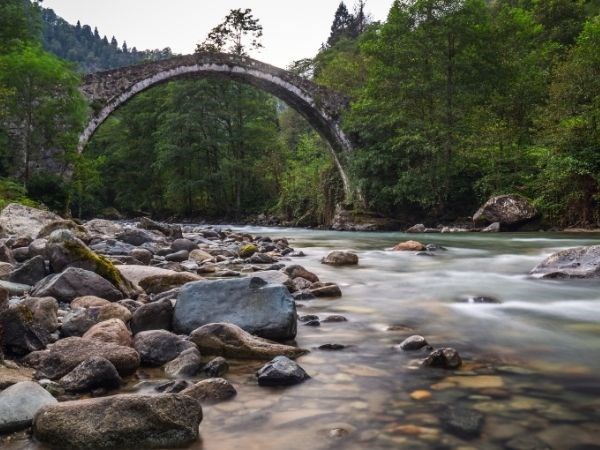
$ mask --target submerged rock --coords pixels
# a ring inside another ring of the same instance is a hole
[[[271,285],[257,277],[225,280],[189,283],[182,288],[178,297],[173,316],[173,328],[176,332],[188,334],[197,328],[210,323],[227,322],[238,326],[250,333],[266,338],[278,340],[294,339],[296,333],[297,325],[295,304],[286,287],[282,285]]]
[[[15,384],[0,392],[0,433],[13,432],[30,426],[34,417],[38,410],[44,406],[57,403],[57,401],[53,396],[37,383],[29,381],[23,381]]]
[[[199,439],[199,425],[202,419],[202,410],[200,404],[194,399],[186,395],[178,394],[163,394],[161,395],[120,395],[109,397],[66,402],[42,408],[35,417],[33,425],[33,434],[36,439],[55,448],[68,449],[156,448],[163,448],[184,446]]]
[[[213,323],[201,327],[195,330],[191,333],[190,340],[196,344],[202,354],[228,357],[240,359],[269,359],[279,355],[284,355],[292,358],[297,357],[308,352],[300,348],[280,344],[251,335],[235,325],[226,323]]]
[[[464,439],[472,439],[478,437],[481,433],[484,421],[484,416],[479,412],[475,410],[462,407],[449,407],[442,415],[442,425],[448,432]]]
[[[600,245],[579,247],[563,250],[553,254],[536,266],[530,273],[543,278],[574,278],[591,279],[600,277]]]
[[[283,355],[276,357],[261,368],[257,373],[257,377],[259,385],[264,386],[287,386],[300,383],[311,377],[296,363]]]

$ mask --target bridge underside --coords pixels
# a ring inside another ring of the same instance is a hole
[[[83,151],[87,143],[101,124],[116,110],[136,95],[156,85],[178,79],[203,78],[227,79],[245,83],[267,92],[279,98],[302,115],[328,143],[342,180],[347,200],[354,198],[356,193],[352,191],[345,168],[348,154],[352,149],[352,145],[341,129],[340,124],[341,115],[348,105],[348,101],[345,97],[286,71],[246,57],[239,57],[234,55],[205,53],[184,56],[88,75],[81,90],[91,105],[92,113],[87,126],[79,138],[78,152]]]

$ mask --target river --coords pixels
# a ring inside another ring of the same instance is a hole
[[[189,447],[195,450],[336,449],[540,449],[583,450],[600,449],[600,281],[537,280],[528,276],[528,272],[548,255],[560,249],[600,242],[599,234],[444,234],[408,235],[401,233],[359,233],[251,227],[232,227],[237,230],[260,235],[290,238],[290,244],[307,255],[293,260],[318,274],[323,281],[334,281],[341,286],[343,297],[299,302],[298,315],[316,314],[322,319],[333,314],[346,316],[348,322],[322,323],[320,327],[308,327],[299,322],[297,344],[312,351],[297,360],[312,378],[301,385],[284,388],[260,388],[254,374],[263,363],[234,364],[226,377],[236,386],[239,395],[231,401],[204,407],[204,419],[200,427],[202,440]],[[433,347],[455,347],[465,362],[457,372],[417,367],[422,356],[396,350],[394,346],[413,333],[423,335]],[[320,259],[333,249],[356,251],[361,261],[357,267],[336,268],[320,264]],[[409,238],[446,247],[432,256],[418,256],[411,252],[392,252],[390,247]],[[470,294],[496,297],[501,304],[464,303],[457,300]],[[16,439],[8,449],[41,448],[29,441]],[[329,343],[347,345],[343,351],[322,351],[316,347]],[[484,423],[478,431],[467,431],[474,423]]]
[[[359,233],[251,227],[235,229],[261,235],[289,237],[291,245],[307,254],[295,260],[325,280],[338,282],[344,294],[340,299],[303,301],[298,315],[314,314],[324,318],[332,314],[343,314],[349,322],[323,324],[316,328],[299,325],[297,344],[312,351],[297,361],[313,378],[304,384],[284,389],[257,388],[253,372],[260,364],[235,368],[229,378],[238,386],[238,397],[233,401],[205,408],[205,417],[200,430],[204,441],[193,448],[206,450],[323,449],[505,449],[600,449],[600,281],[536,280],[527,273],[548,255],[562,248],[599,243],[600,236],[588,234],[447,234]],[[416,368],[415,357],[392,348],[410,334],[422,334],[434,347],[455,347],[464,359],[463,369],[454,373]],[[445,430],[446,407],[482,412],[484,422],[480,436],[463,439]],[[442,245],[448,250],[436,252],[436,257],[418,256],[411,252],[388,251],[397,242],[409,239]],[[336,268],[320,264],[320,258],[335,249],[356,251],[360,258],[358,267]],[[456,300],[465,295],[495,296],[501,304],[460,303]],[[342,351],[321,351],[315,348],[326,343],[337,343],[350,346]]]

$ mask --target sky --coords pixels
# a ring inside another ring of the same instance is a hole
[[[109,41],[114,34],[120,44],[125,40],[130,48],[134,46],[139,50],[169,47],[176,53],[187,54],[193,52],[197,43],[203,41],[209,31],[223,19],[231,9],[250,7],[263,26],[263,50],[251,55],[257,59],[283,68],[293,61],[314,56],[322,43],[327,40],[334,15],[340,0],[302,0],[293,2],[288,0],[77,0],[43,0],[43,7],[52,8],[61,17],[74,25],[79,19],[82,24],[98,28],[101,35],[107,35]],[[374,20],[384,20],[394,0],[366,0],[366,8]],[[354,0],[347,0],[350,9]]]

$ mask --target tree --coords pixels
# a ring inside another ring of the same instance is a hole
[[[227,15],[222,23],[218,25],[210,31],[206,40],[202,43],[197,45],[196,52],[224,52],[242,56],[247,56],[249,51],[257,50],[263,47],[259,40],[263,34],[263,29],[258,20],[252,14],[251,9],[234,9]]]
[[[67,149],[73,148],[77,138],[77,132],[82,126],[85,109],[85,104],[78,90],[79,79],[68,64],[45,52],[36,45],[22,47],[0,57],[0,86],[4,86],[12,92],[0,105],[14,152],[14,167],[22,170],[17,176],[27,181],[31,174],[32,162],[42,149],[59,148]]]
[[[39,3],[36,1],[31,2],[22,0],[2,0],[0,3],[0,53],[9,51],[16,45],[35,42],[39,38],[41,30],[41,23],[39,19]]]
[[[341,1],[335,13],[330,35],[327,41],[327,45],[330,47],[334,46],[342,37],[349,35],[351,28],[355,22],[354,17],[350,13],[345,3]]]

